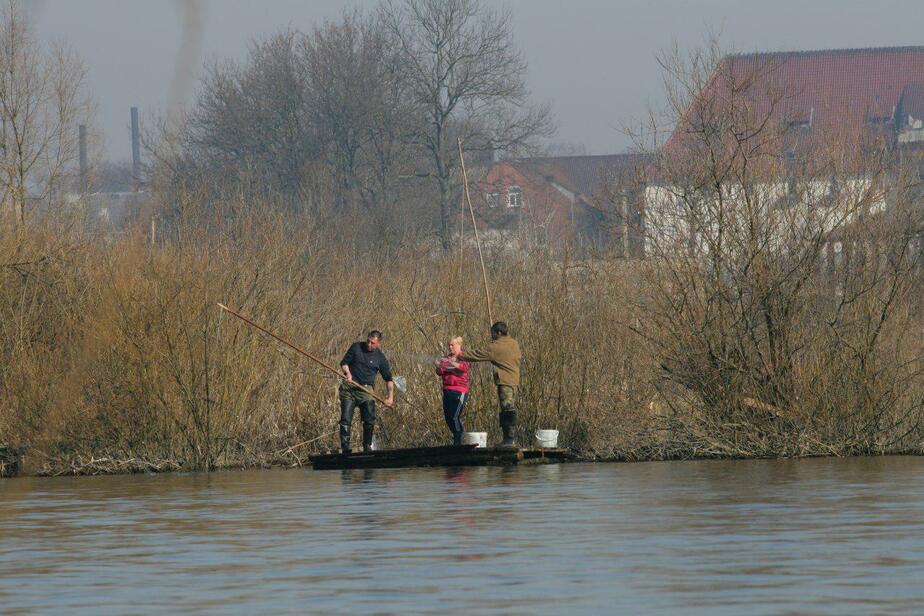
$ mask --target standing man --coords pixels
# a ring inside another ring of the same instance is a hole
[[[356,383],[373,390],[376,374],[380,373],[387,386],[388,395],[385,401],[386,406],[392,407],[394,399],[394,387],[391,370],[388,361],[380,349],[383,334],[377,330],[372,330],[368,333],[366,342],[356,342],[350,346],[340,363],[343,374],[346,380],[341,382],[339,392],[341,406],[340,433],[341,453],[350,454],[350,433],[355,408],[359,406],[363,427],[363,452],[372,451],[375,419],[375,399],[367,392],[352,384]]]
[[[517,422],[516,395],[520,382],[520,368],[521,352],[517,341],[509,335],[506,323],[498,320],[491,327],[492,342],[485,348],[463,353],[460,359],[471,362],[490,361],[493,367],[494,380],[496,385],[500,409],[499,420],[503,435],[502,447],[515,447],[515,430]]]

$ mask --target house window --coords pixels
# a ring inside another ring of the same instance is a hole
[[[871,127],[885,127],[891,124],[892,118],[890,117],[867,117],[866,120],[867,125]]]
[[[842,199],[842,191],[841,186],[836,176],[832,176],[828,184],[826,192],[818,201],[818,205],[822,207],[831,207],[839,204]]]
[[[781,195],[776,201],[774,205],[776,209],[786,209],[791,208],[799,204],[802,198],[800,189],[794,179],[791,178],[787,180],[785,194]]]
[[[787,127],[790,131],[803,132],[807,132],[812,129],[814,117],[814,108],[811,108],[807,116],[799,114],[798,116],[789,118],[786,123]]]
[[[487,205],[491,208],[495,208],[499,206],[499,201],[500,193],[495,191],[496,192],[488,192],[485,196]]]
[[[523,203],[522,191],[520,187],[516,186],[509,186],[507,193],[507,207],[522,207]]]

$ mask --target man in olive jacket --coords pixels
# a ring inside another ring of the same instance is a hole
[[[491,328],[492,341],[486,348],[463,352],[461,359],[470,362],[490,361],[493,367],[494,379],[496,385],[500,409],[499,420],[503,435],[501,446],[510,447],[515,446],[515,430],[517,422],[516,396],[520,383],[520,370],[521,352],[517,341],[509,335],[506,323],[499,321],[493,324]]]

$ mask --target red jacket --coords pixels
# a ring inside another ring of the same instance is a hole
[[[462,361],[458,361],[458,366],[454,368],[449,365],[451,360],[449,357],[445,357],[440,360],[435,372],[441,377],[442,385],[442,389],[457,391],[464,393],[468,393],[469,369],[469,363]]]

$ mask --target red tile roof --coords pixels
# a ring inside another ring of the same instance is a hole
[[[522,171],[555,183],[585,199],[605,199],[608,186],[620,177],[632,177],[645,165],[645,160],[642,156],[634,154],[618,154],[616,155],[595,155],[552,157],[538,157],[516,160],[510,162]]]
[[[770,111],[770,90],[784,92],[784,97],[771,116],[785,123],[810,122],[812,132],[832,129],[858,136],[900,124],[904,118],[898,116],[904,108],[905,115],[912,109],[920,114],[924,106],[924,47],[897,47],[727,55],[713,74],[699,99],[726,96],[730,82],[740,84],[751,78],[757,87],[745,90],[752,95],[755,113]],[[682,139],[686,123],[681,122],[668,142],[668,148]]]

